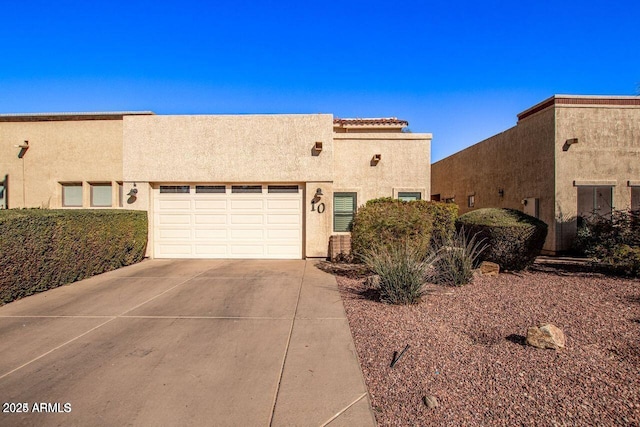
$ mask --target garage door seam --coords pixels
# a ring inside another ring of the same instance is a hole
[[[294,326],[296,318],[301,294],[302,286],[304,281],[304,277],[306,270],[306,265],[307,261],[305,259],[305,266],[302,277],[300,281],[300,284],[294,312],[288,337],[286,345],[283,359],[279,376],[276,390],[273,402],[272,409],[270,417],[269,426],[272,426],[279,393],[282,381],[283,375],[284,370],[292,336]]]

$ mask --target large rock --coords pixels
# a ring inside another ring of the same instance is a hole
[[[528,329],[526,340],[527,344],[538,348],[559,349],[565,347],[566,340],[563,331],[552,324],[544,324],[538,327],[532,327]]]
[[[480,265],[480,271],[483,275],[492,276],[496,276],[499,274],[500,268],[499,264],[487,261],[483,261]]]

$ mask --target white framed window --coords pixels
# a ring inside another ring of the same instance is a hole
[[[334,232],[346,232],[350,231],[357,207],[357,193],[353,192],[336,192],[334,195]]]
[[[613,209],[613,186],[577,186],[577,210],[578,216],[587,217],[594,215],[601,216],[610,216]]]
[[[469,195],[468,198],[468,207],[472,208],[473,207],[475,206],[475,195]]]
[[[83,203],[83,187],[81,182],[75,182],[71,183],[62,183],[62,207],[82,207]]]
[[[111,183],[90,183],[90,191],[91,207],[112,207],[112,187]]]
[[[421,193],[419,192],[398,192],[398,199],[402,201],[412,201],[421,200]]]

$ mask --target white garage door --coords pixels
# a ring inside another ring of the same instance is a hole
[[[259,185],[157,185],[154,190],[154,256],[158,258],[261,258],[302,259],[302,189],[297,185]]]

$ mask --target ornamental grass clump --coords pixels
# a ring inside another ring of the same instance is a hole
[[[361,257],[364,262],[373,272],[379,276],[379,282],[378,289],[381,300],[393,304],[411,304],[418,303],[425,292],[424,285],[432,279],[435,272],[434,263],[437,257],[434,253],[430,252],[426,255],[414,246],[405,243],[393,245],[376,247],[364,252]]]
[[[476,235],[469,237],[465,234],[464,229],[459,230],[461,231],[456,232],[453,238],[441,244],[437,252],[437,258],[435,262],[436,273],[434,279],[434,283],[451,286],[461,286],[470,283],[473,278],[473,271],[479,263],[478,259],[482,252],[486,250],[488,246],[478,239]]]

